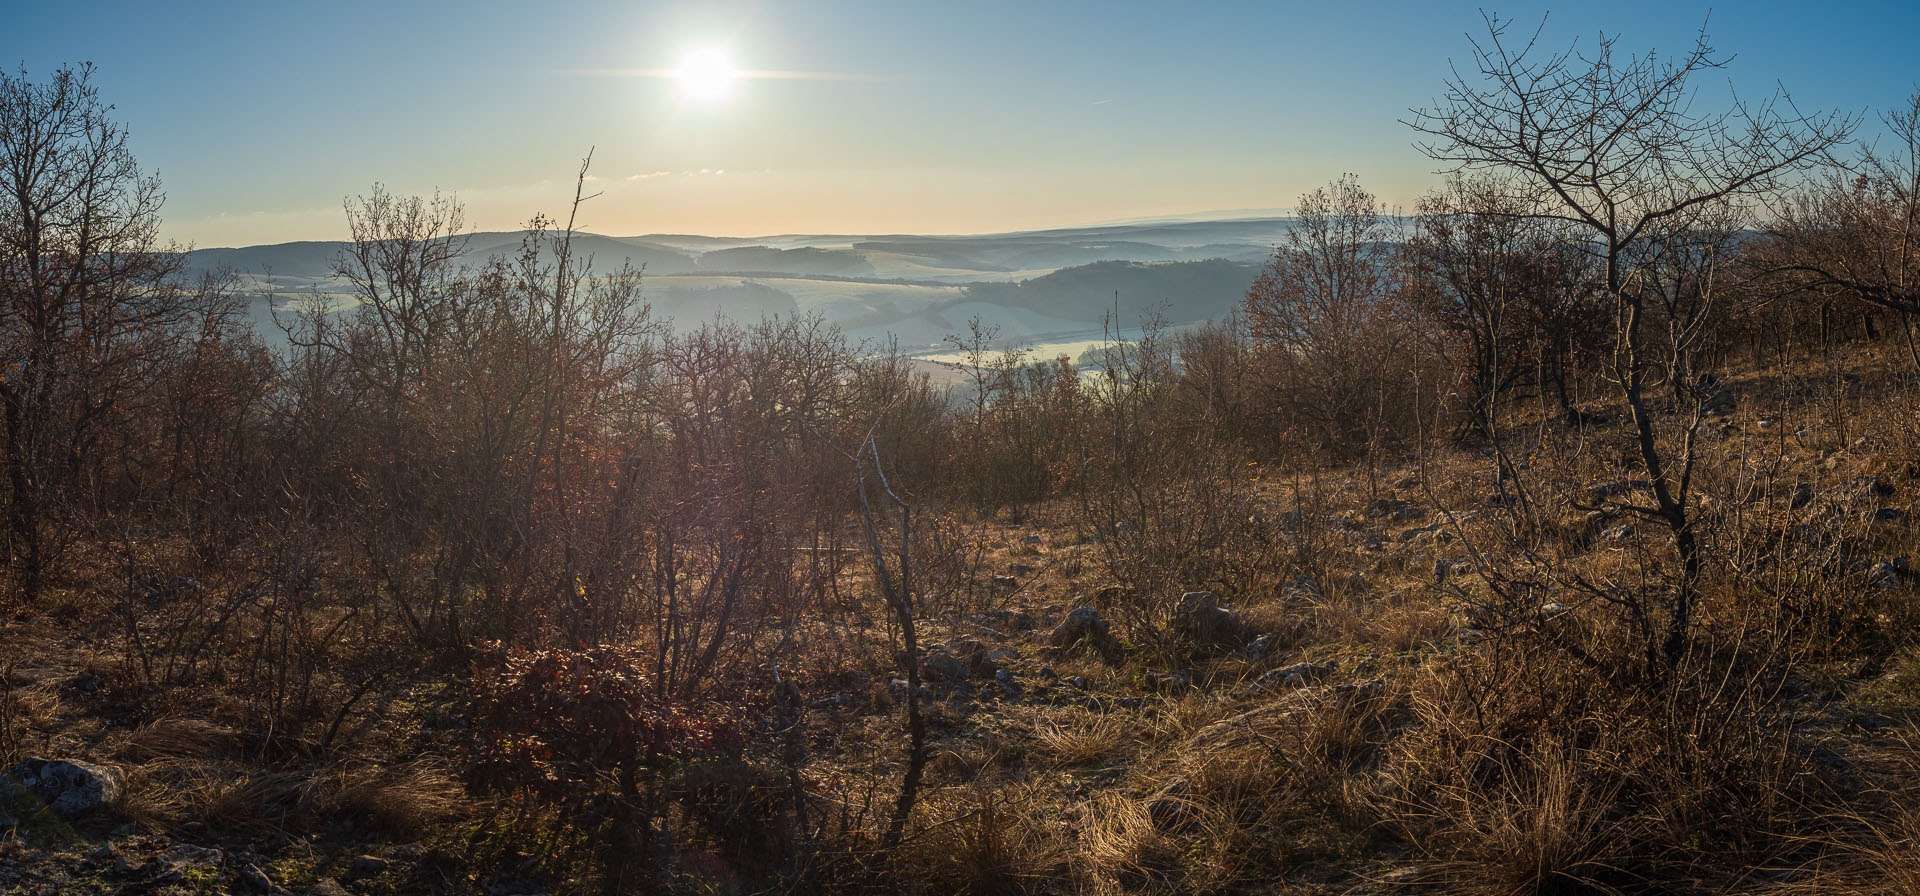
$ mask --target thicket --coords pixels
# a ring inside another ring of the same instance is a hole
[[[1347,475],[1384,497],[1382,471],[1457,445],[1482,454],[1488,521],[1467,538],[1476,585],[1442,571],[1433,595],[1464,607],[1491,645],[1403,684],[1321,705],[1293,751],[1242,742],[1196,764],[1193,802],[1253,825],[1275,821],[1240,803],[1250,787],[1288,788],[1317,820],[1358,839],[1388,837],[1442,860],[1453,876],[1515,891],[1629,887],[1668,868],[1797,855],[1835,792],[1779,723],[1777,698],[1804,659],[1853,637],[1864,652],[1904,613],[1839,598],[1816,579],[1782,536],[1789,495],[1698,461],[1727,367],[1831,356],[1854,334],[1911,333],[1917,226],[1913,110],[1887,118],[1906,143],[1828,168],[1853,122],[1784,116],[1773,103],[1702,118],[1689,111],[1690,79],[1721,64],[1704,42],[1676,61],[1511,52],[1493,22],[1478,67],[1414,124],[1460,172],[1402,219],[1347,176],[1301,198],[1300,224],[1266,267],[1238,314],[1216,325],[1108,342],[1090,365],[994,351],[988,325],[955,337],[965,389],[948,390],[892,347],[855,344],[822,320],[797,316],[673,329],[650,315],[640,270],[600,270],[572,248],[579,193],[564,224],[535,218],[518,253],[462,268],[463,211],[453,199],[372,192],[345,202],[350,241],[335,270],[355,291],[348,308],[303,296],[273,297],[291,348],[275,353],[245,327],[235,279],[185,280],[179,248],[157,242],[158,183],[140,171],[82,68],[0,78],[0,290],[8,612],[25,616],[69,608],[106,626],[123,711],[152,718],[227,694],[239,702],[252,762],[350,775],[366,754],[406,739],[386,729],[428,681],[443,684],[470,798],[485,808],[462,818],[470,859],[543,872],[608,892],[666,885],[695,865],[748,888],[825,889],[912,884],[917,853],[902,831],[938,831],[915,793],[929,755],[920,701],[921,629],[1006,607],[1008,590],[983,565],[982,527],[1049,514],[1094,547],[1106,586],[1091,599],[1120,625],[1115,662],[1193,660],[1173,619],[1180,594],[1205,587],[1232,598],[1310,592],[1323,607],[1363,588],[1337,578],[1327,482]],[[901,756],[902,779],[859,789],[814,778],[801,682],[888,681],[900,676],[909,733],[871,748]],[[1573,512],[1662,526],[1666,539],[1631,568],[1594,570],[1568,559]],[[0,718],[0,761],[22,750]]]

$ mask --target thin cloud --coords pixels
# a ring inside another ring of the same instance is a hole
[[[740,69],[732,72],[733,77],[742,79],[773,80],[864,81],[877,82],[899,80],[890,76],[837,72],[782,70]],[[578,77],[675,79],[679,77],[679,70],[664,68],[585,68],[562,70],[561,74]]]
[[[683,170],[676,172],[661,170],[630,175],[623,179],[630,182],[668,177],[677,177],[686,178],[704,176],[717,176],[727,174],[727,169],[714,169],[704,168]]]

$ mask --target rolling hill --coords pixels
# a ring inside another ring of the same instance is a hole
[[[657,316],[683,325],[720,317],[752,321],[771,314],[816,313],[862,338],[898,337],[903,345],[930,352],[975,314],[998,328],[1008,346],[1097,335],[1115,311],[1124,327],[1153,312],[1174,326],[1218,318],[1235,308],[1274,244],[1284,239],[1292,219],[1267,217],[1229,220],[1173,220],[983,235],[871,235],[793,234],[749,238],[670,234],[619,237],[577,233],[572,249],[603,273],[627,265],[644,269],[646,296]],[[273,309],[314,294],[350,307],[349,287],[331,271],[346,242],[310,241],[272,245],[194,250],[187,258],[193,271],[231,269],[254,300],[254,323],[273,341]],[[523,235],[515,231],[466,234],[461,261],[471,266],[519,254]]]

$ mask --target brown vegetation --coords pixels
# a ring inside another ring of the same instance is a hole
[[[152,238],[158,198],[79,71],[0,80],[6,173],[45,169],[91,189],[10,190],[0,250],[8,569],[0,643],[0,772],[29,756],[68,755],[125,768],[127,795],[92,816],[1,821],[0,890],[340,888],[356,892],[930,892],[1019,893],[1912,891],[1920,751],[1914,509],[1920,406],[1910,345],[1860,321],[1918,310],[1889,296],[1915,268],[1909,159],[1870,155],[1854,174],[1790,181],[1844,138],[1848,123],[1736,107],[1733,117],[1694,117],[1688,78],[1717,64],[1704,42],[1675,62],[1508,52],[1498,23],[1476,58],[1492,86],[1462,79],[1418,125],[1463,172],[1419,205],[1408,235],[1351,176],[1302,198],[1302,229],[1277,253],[1236,321],[1108,345],[1097,371],[988,353],[989,327],[955,338],[971,390],[956,402],[900,358],[803,317],[673,331],[650,320],[638,271],[597,272],[573,251],[574,225],[532,221],[520,253],[471,270],[454,266],[463,215],[454,200],[372,193],[347,202],[355,309],[287,303],[291,350],[274,354],[237,326],[221,283],[185,284]]]

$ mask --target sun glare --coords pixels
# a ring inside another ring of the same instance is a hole
[[[710,49],[693,50],[686,54],[673,74],[683,96],[696,101],[709,102],[723,98],[729,91],[738,74],[722,50]]]

